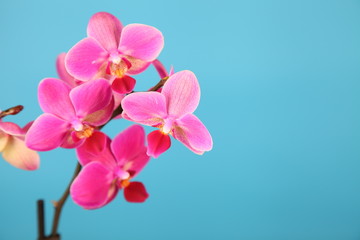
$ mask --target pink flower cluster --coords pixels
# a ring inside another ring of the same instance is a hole
[[[0,149],[3,153],[4,159],[19,168],[30,170],[36,169],[40,163],[36,151],[48,151],[58,147],[75,148],[82,170],[72,184],[70,192],[74,202],[87,209],[93,209],[101,207],[112,201],[119,191],[123,190],[125,199],[130,202],[144,202],[149,196],[143,184],[133,180],[149,161],[151,157],[157,158],[172,146],[170,135],[196,154],[201,154],[212,149],[212,138],[206,127],[194,114],[200,100],[200,87],[195,74],[188,70],[176,72],[172,70],[168,73],[161,62],[157,59],[164,46],[164,38],[159,30],[151,26],[140,24],[130,24],[125,26],[114,16],[103,11],[92,15],[87,27],[87,37],[75,44],[69,51],[58,56],[56,64],[59,78],[45,78],[39,83],[38,94],[39,104],[44,113],[32,123],[21,130],[17,125],[0,121]],[[147,91],[139,92],[134,90],[136,83],[134,76],[146,70],[151,64],[155,67],[161,78],[160,82]],[[118,118],[129,120],[136,123],[120,133],[112,140],[102,132],[101,128],[111,120]],[[140,124],[157,128],[146,136],[144,128]]]

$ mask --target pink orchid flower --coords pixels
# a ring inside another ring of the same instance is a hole
[[[174,138],[178,140],[195,153],[201,154],[212,149],[212,137],[204,125],[193,113],[199,104],[200,96],[200,88],[196,76],[190,71],[182,71],[171,75],[165,84],[161,92],[141,92],[130,94],[124,98],[122,102],[123,111],[123,117],[130,120],[143,124],[160,128],[161,129],[153,132],[148,135],[148,154],[153,157],[157,157],[170,147],[170,138],[167,134],[171,134]]]
[[[114,199],[120,189],[124,189],[124,197],[129,202],[144,202],[149,196],[144,186],[141,182],[133,182],[131,181],[143,168],[148,162],[150,158],[146,153],[147,149],[144,144],[145,140],[145,133],[143,127],[137,125],[133,125],[116,136],[112,142],[104,133],[98,131],[85,141],[85,143],[77,149],[77,153],[79,161],[83,167],[80,173],[71,185],[70,192],[74,202],[87,209],[93,209],[102,207]]]
[[[0,120],[0,150],[4,159],[9,163],[15,167],[25,170],[37,170],[40,164],[39,157],[38,153],[30,149],[25,145],[24,141],[25,135],[29,127],[32,123],[27,124],[24,128],[21,128],[17,125],[11,122],[4,122]]]
[[[76,78],[85,81],[91,80],[95,78],[104,77],[109,73],[112,77],[111,81],[113,90],[122,93],[132,92],[136,80],[126,74],[137,74],[145,70],[159,55],[164,45],[162,33],[157,29],[148,25],[138,24],[129,24],[123,28],[121,22],[114,16],[105,12],[100,12],[93,15],[90,20],[87,29],[87,33],[88,37],[82,40],[69,50],[65,60],[67,69],[70,74]]]
[[[111,88],[107,80],[100,79],[85,83],[73,89],[63,81],[51,78],[48,78],[41,81],[39,85],[38,97],[40,106],[45,113],[38,117],[30,128],[25,139],[26,145],[31,149],[43,151],[51,150],[60,146],[66,148],[73,148],[78,146],[83,143],[85,139],[91,135],[96,127],[105,124],[111,117],[114,105]]]

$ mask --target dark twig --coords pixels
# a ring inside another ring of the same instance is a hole
[[[37,207],[38,225],[38,238],[39,240],[44,239],[45,235],[45,229],[44,212],[44,201],[42,200],[38,200],[37,203]]]

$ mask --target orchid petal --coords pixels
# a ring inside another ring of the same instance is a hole
[[[76,87],[77,85],[75,81],[75,78],[68,73],[65,67],[65,61],[66,53],[63,53],[59,54],[56,60],[56,67],[58,75],[60,79],[61,80],[67,83],[68,85],[72,87]]]
[[[129,62],[131,65],[131,66],[127,71],[126,73],[128,74],[135,75],[140,73],[147,69],[151,62],[144,61],[140,59],[135,58],[130,56],[126,56],[126,58]]]
[[[10,137],[9,136],[7,146],[3,149],[2,154],[3,158],[9,163],[15,167],[25,170],[35,170],[39,168],[40,162],[38,153],[32,150],[27,147],[26,146],[23,140],[19,139],[16,137]]]
[[[104,75],[107,66],[107,62],[108,52],[93,38],[85,38],[72,47],[66,55],[65,62],[66,68],[69,74],[73,76],[77,79],[84,81],[88,81]]]
[[[26,133],[32,125],[34,121],[31,121],[25,125],[22,129],[23,133],[26,134]]]
[[[166,96],[168,107],[168,113],[173,116],[180,117],[188,113],[193,113],[197,107],[199,103],[200,99],[200,88],[196,76],[190,71],[186,70],[176,73],[169,78],[164,85],[161,93]]]
[[[85,83],[71,90],[70,94],[70,98],[73,104],[78,118],[83,118],[90,114],[103,109],[104,108],[109,105],[112,98],[112,92],[111,87],[107,80],[103,79],[97,79],[99,80],[94,80],[90,82]]]
[[[129,76],[126,75],[121,78],[117,78],[113,81],[112,85],[112,89],[118,93],[122,94],[129,93],[134,89],[136,82],[137,81],[133,78]]]
[[[121,102],[126,95],[124,94],[120,94],[114,91],[113,90],[114,103],[114,107],[113,109],[114,111],[120,106]],[[118,119],[122,118],[122,114],[120,114],[116,116],[112,119]]]
[[[53,114],[63,119],[71,120],[75,115],[74,109],[70,100],[69,96],[70,88],[67,84],[62,81],[58,79],[50,78],[46,78],[41,81],[38,88],[38,94],[39,102],[40,106],[44,112]]]
[[[162,123],[164,118],[167,116],[166,107],[165,97],[161,93],[155,92],[141,92],[137,93],[130,94],[125,97],[122,102],[122,107],[126,115],[131,119],[136,122],[146,125],[154,126],[158,125]]]
[[[17,124],[10,122],[1,122],[0,120],[0,132],[2,131],[7,134],[15,136],[23,136],[25,134],[24,130],[21,129]]]
[[[168,135],[163,133],[159,130],[158,130],[151,132],[147,137],[148,143],[148,147],[147,154],[152,157],[156,158],[160,156],[163,153],[170,148],[171,144],[171,140],[169,136]]]
[[[129,24],[123,28],[121,35],[119,47],[120,52],[126,55],[146,61],[150,62],[156,59],[162,50],[164,45],[164,41],[162,33],[157,29],[151,26],[140,24]]]
[[[174,71],[174,67],[172,66],[170,67],[169,76],[172,76],[175,72]]]
[[[116,159],[118,165],[123,167],[125,172],[130,170],[135,173],[131,176],[133,177],[149,162],[150,158],[146,153],[147,149],[145,145],[145,132],[142,126],[138,125],[134,125],[129,127],[114,138],[111,144],[111,148],[114,155]]]
[[[69,149],[76,148],[81,145],[83,144],[83,142],[87,139],[83,138],[81,139],[77,137],[76,136],[76,132],[74,131],[69,131],[68,133],[67,131],[65,138],[64,136],[64,140],[61,144],[60,147]]]
[[[173,136],[187,147],[194,152],[198,154],[202,154],[206,151],[210,151],[213,145],[212,138],[209,132],[202,122],[193,114],[188,114],[181,118],[177,120],[173,131],[174,135]]]
[[[76,149],[77,156],[81,165],[84,166],[91,162],[96,162],[94,161],[101,162],[105,166],[111,170],[116,167],[116,161],[110,149],[110,143],[111,141],[109,137],[103,133],[95,130],[91,137],[87,138],[85,142],[81,146]]]
[[[124,190],[124,196],[126,200],[126,201],[134,203],[141,203],[145,201],[149,196],[144,185],[140,182],[131,182],[129,186],[127,186]]]
[[[91,125],[96,126],[100,126],[108,122],[111,118],[113,113],[114,107],[114,100],[112,99],[108,105],[102,109],[90,114],[86,116],[83,120],[84,123],[88,123]]]
[[[41,115],[35,120],[33,124],[28,131],[25,140],[26,145],[31,149],[36,150],[42,151],[46,151],[54,149],[60,146],[64,140],[70,128],[70,124],[67,122],[51,114],[46,113]]]
[[[105,166],[98,162],[92,162],[85,166],[73,182],[70,188],[70,193],[74,202],[86,209],[93,209],[98,208],[104,206],[107,202],[108,198],[114,196],[108,195],[112,187],[112,183],[114,179],[112,172],[108,170]]]
[[[94,38],[108,51],[117,49],[119,42],[122,26],[121,22],[114,16],[112,14],[105,12],[98,12],[91,17],[87,28],[87,35]]]
[[[0,151],[1,153],[6,146],[8,141],[8,140],[10,136],[7,134],[1,131],[0,132]]]

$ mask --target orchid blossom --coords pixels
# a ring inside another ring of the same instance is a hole
[[[104,124],[110,119],[113,111],[114,105],[111,88],[107,80],[101,79],[85,83],[72,89],[71,87],[61,80],[48,78],[41,81],[39,85],[39,90],[38,94],[40,106],[45,113],[41,115],[36,119],[26,135],[25,141],[28,147],[35,150],[46,151],[61,146],[65,148],[73,148],[78,146],[83,143],[86,138],[91,136],[95,128]]]
[[[25,144],[24,140],[26,132],[32,123],[27,124],[24,128],[20,128],[19,126],[14,123],[10,122],[3,122],[0,118],[0,152],[2,152],[2,157],[9,163],[15,167],[25,170],[34,170],[38,169],[40,163],[39,156],[37,152],[28,148]]]
[[[199,104],[200,96],[200,88],[196,76],[190,71],[182,71],[171,75],[163,87],[162,92],[141,92],[130,94],[124,98],[122,102],[123,111],[123,117],[141,124],[157,127],[161,129],[148,134],[148,154],[153,157],[157,157],[170,147],[170,139],[169,134],[178,140],[195,153],[201,154],[212,149],[212,139],[210,134],[204,125],[193,113]]]
[[[159,55],[164,45],[162,33],[157,29],[148,25],[138,24],[130,24],[124,27],[116,17],[106,12],[100,12],[93,15],[90,20],[87,29],[87,33],[88,37],[82,40],[69,50],[65,60],[67,71],[76,78],[83,81],[87,81],[101,77],[106,77],[109,73],[113,89],[120,93],[127,93],[132,91],[135,85],[135,80],[127,74],[138,74],[145,70]]]
[[[138,125],[133,125],[119,134],[111,141],[106,135],[101,132],[95,132],[91,137],[87,139],[83,145],[77,148],[77,153],[79,161],[83,168],[71,186],[70,193],[74,201],[81,206],[87,209],[93,209],[101,207],[105,205],[115,198],[119,190],[123,189],[125,198],[128,202],[143,202],[149,197],[144,186],[141,182],[135,182],[131,181],[143,168],[148,162],[150,158],[146,153],[147,149],[145,145],[145,133],[143,128]]]

